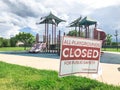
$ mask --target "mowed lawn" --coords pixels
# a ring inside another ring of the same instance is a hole
[[[0,47],[0,51],[22,51],[30,50],[31,47],[27,47],[26,50],[24,50],[24,47]],[[118,48],[118,50],[115,48],[103,48],[100,50],[105,51],[116,52],[120,52],[120,48]]]
[[[1,46],[0,51],[25,51],[24,48],[25,47],[2,47]],[[28,46],[26,50],[29,50],[31,48],[29,47]]]
[[[97,81],[82,77],[72,76],[62,77],[58,77],[58,72],[54,71],[40,70],[28,67],[21,66],[17,65],[10,64],[2,62],[0,62],[0,90],[120,90],[120,86],[114,86],[105,84]]]
[[[116,49],[118,48],[102,48],[102,51],[106,51],[115,52],[120,52],[120,48]]]

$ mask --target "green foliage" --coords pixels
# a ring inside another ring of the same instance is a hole
[[[78,32],[76,31],[78,30],[73,30],[69,31],[67,35],[70,36],[76,36]]]
[[[10,45],[11,47],[15,47],[17,42],[17,39],[15,37],[11,37],[10,40]]]
[[[3,39],[3,41],[2,46],[5,47],[9,47],[10,45],[10,40],[8,39]]]
[[[115,86],[109,85],[99,82],[98,81],[89,79],[84,77],[70,76],[65,77],[61,78],[58,77],[58,73],[55,71],[39,70],[33,68],[20,66],[18,65],[13,65],[1,62],[0,63],[0,90],[120,90],[120,86]]]
[[[8,39],[2,38],[1,36],[0,41],[0,47],[9,47],[10,45],[10,40]]]
[[[119,44],[116,42],[112,42],[113,47],[114,46],[117,46]]]
[[[25,50],[27,46],[32,44],[35,40],[35,38],[32,34],[28,33],[21,32],[23,33],[20,33],[14,37],[9,38],[11,39],[0,38],[0,47],[11,47],[9,46],[14,47],[15,47],[17,42],[20,41],[24,43],[25,48]]]
[[[17,41],[20,41],[24,43],[24,44],[25,50],[27,46],[32,44],[35,40],[35,38],[32,34],[23,32],[21,32],[17,35],[16,35],[15,39],[16,37]]]
[[[112,41],[112,35],[108,34],[107,34],[106,39],[106,43],[107,45],[111,45]]]
[[[0,40],[0,47],[8,47],[13,46],[11,47],[16,46],[16,42],[15,37],[9,38],[11,39],[6,39],[1,37]]]
[[[0,47],[3,47],[3,39],[4,38],[0,37]]]
[[[72,30],[68,32],[67,36],[79,36],[79,31],[75,30]],[[80,32],[80,37],[84,37],[83,32]]]

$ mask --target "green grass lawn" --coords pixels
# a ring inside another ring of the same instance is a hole
[[[114,86],[105,84],[97,81],[82,77],[73,76],[61,77],[63,78],[58,77],[58,72],[54,71],[40,70],[28,67],[26,67],[15,65],[9,64],[2,62],[0,62],[0,90],[120,90],[120,86]]]
[[[25,47],[2,47],[1,49],[0,47],[0,51],[25,51],[24,48]],[[29,49],[28,47],[27,50]]]
[[[107,51],[116,52],[120,52],[120,48],[119,47],[117,51],[117,48],[102,48],[102,51]]]
[[[24,48],[25,47],[2,47],[1,49],[0,47],[0,51],[25,51]],[[120,47],[118,50],[115,48],[102,48],[102,51],[107,51],[116,52],[120,52]],[[27,47],[27,51],[28,50],[32,47]]]

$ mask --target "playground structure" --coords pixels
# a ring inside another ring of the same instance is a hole
[[[57,17],[51,13],[47,16],[43,17],[41,17],[41,19],[42,21],[37,24],[45,24],[45,30],[43,36],[43,43],[46,43],[46,50],[43,52],[46,52],[55,53],[60,51],[60,44],[61,38],[61,34],[60,29],[58,35],[57,35],[56,31],[57,33],[56,28],[60,22],[65,22],[65,20],[63,20]],[[52,32],[49,31],[49,27],[51,24],[52,28]]]
[[[106,34],[103,30],[99,29],[94,29],[94,39],[102,40],[102,44],[104,45],[106,40]]]
[[[106,33],[102,30],[97,28],[97,21],[93,20],[92,19],[87,17],[87,16],[82,19],[81,15],[79,18],[75,20],[71,23],[70,23],[69,27],[75,27],[76,32],[77,30],[77,26],[79,28],[78,35],[74,35],[77,37],[83,37],[82,32],[83,34],[83,28],[84,30],[84,38],[89,38],[93,39],[102,40],[104,43],[106,38]],[[93,29],[91,30],[90,31],[90,26],[95,26],[91,28]]]
[[[61,35],[61,33],[60,29],[58,35],[56,34],[57,30],[57,28],[56,28],[59,24],[61,22],[65,22],[65,20],[63,20],[57,17],[51,13],[48,16],[42,17],[41,18],[42,21],[36,24],[45,24],[45,30],[43,36],[43,40],[40,44],[39,41],[39,36],[37,33],[36,38],[36,44],[33,44],[35,45],[31,48],[30,52],[38,52],[53,53],[58,53],[59,55],[60,51],[61,37],[64,35]],[[83,37],[82,34],[83,32],[84,34],[84,38],[89,38],[101,40],[105,41],[106,36],[105,32],[98,29],[97,28],[97,21],[91,19],[87,17],[85,17],[82,19],[81,15],[80,17],[69,24],[69,27],[75,27],[76,32],[78,27],[79,28],[78,32],[79,33],[73,36],[79,37]],[[52,32],[49,31],[49,26],[50,24],[52,28]],[[90,26],[94,26],[93,30],[91,31],[90,30]],[[90,31],[92,33],[92,37],[90,34]],[[43,43],[43,47],[42,45]],[[65,33],[64,34],[65,36]]]
[[[46,43],[35,43],[29,51],[30,53],[34,53],[43,52],[46,48]]]

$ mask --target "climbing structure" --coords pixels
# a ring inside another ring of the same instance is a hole
[[[54,15],[50,12],[50,14],[48,16],[42,17],[41,18],[42,21],[37,24],[45,24],[45,32],[43,38],[43,42],[46,42],[47,46],[47,51],[52,47],[54,47],[54,49],[57,45],[57,38],[56,31],[57,33],[56,28],[60,22],[65,22],[65,20],[63,20]],[[49,25],[52,25],[52,32],[49,31]]]
[[[80,38],[81,34],[82,30],[81,32],[82,28],[81,30],[82,27],[83,26],[78,23],[81,21],[82,17],[80,16],[79,18],[70,23],[69,27],[75,27],[76,32],[77,30],[77,26],[79,28],[79,32],[78,35],[74,35],[77,36],[79,36]]]
[[[91,25],[95,25],[95,29],[97,25],[97,21],[91,19],[87,17],[87,16],[82,19],[81,15],[79,18],[75,20],[71,23],[70,23],[69,27],[75,27],[75,29],[76,31],[78,26],[79,28],[79,34],[77,35],[75,35],[81,37],[81,34],[83,30],[83,28],[85,28],[85,32],[84,30],[85,34],[85,38],[90,38],[90,34],[89,31],[90,33],[89,28]]]
[[[71,23],[70,23],[69,27],[75,27],[76,32],[77,31],[77,27],[79,27],[79,31],[78,35],[74,35],[79,37],[83,36],[80,34],[83,33],[83,28],[84,30],[84,37],[87,38],[91,38],[101,40],[102,40],[104,45],[106,38],[106,34],[103,30],[99,29],[97,29],[97,21],[94,20],[87,17],[87,16],[82,19],[81,15],[79,18],[75,20]],[[89,27],[92,26],[93,26],[94,25],[93,31],[92,29],[91,32]],[[90,32],[92,33],[92,36],[90,36]]]

